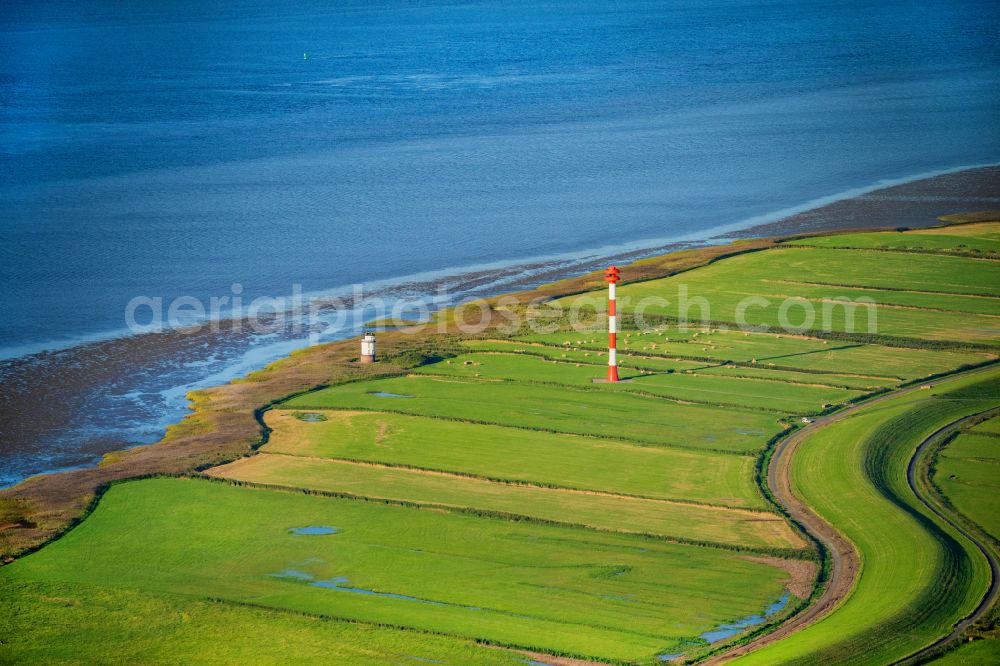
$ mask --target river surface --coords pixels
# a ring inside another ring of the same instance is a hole
[[[216,314],[227,317],[235,295],[248,303],[259,297],[338,293],[356,282],[413,296],[441,276],[476,275],[453,283],[456,294],[493,293],[626,248],[653,248],[782,217],[806,205],[893,180],[1000,160],[1000,6],[993,0],[933,0],[925,2],[426,2],[270,2],[6,0],[0,13],[0,282],[0,359],[21,360],[34,353],[127,335],[126,310],[133,297],[162,298],[163,312],[181,296],[211,312],[211,298],[224,299]],[[184,410],[184,390],[230,378],[302,345],[302,340],[246,335],[237,343],[204,345],[94,387],[80,405],[66,398],[66,420],[46,427],[33,451],[11,454],[12,429],[0,454],[0,482],[13,482],[33,472],[87,461],[114,442],[150,442]],[[29,418],[11,397],[23,364],[0,376],[3,419]]]

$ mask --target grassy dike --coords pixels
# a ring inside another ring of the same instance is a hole
[[[12,610],[0,616],[0,654],[5,661],[66,660],[72,648],[95,659],[112,649],[148,662],[170,661],[168,637],[218,637],[217,660],[280,661],[258,643],[287,636],[284,658],[348,662],[516,663],[535,653],[543,663],[696,661],[742,635],[726,628],[782,600],[754,629],[776,624],[812,594],[818,553],[757,484],[772,445],[803,420],[962,368],[993,363],[1000,345],[993,259],[957,249],[975,238],[980,248],[1000,243],[998,224],[940,228],[933,240],[885,242],[844,236],[851,251],[802,238],[794,248],[770,239],[668,255],[627,267],[619,301],[626,314],[641,314],[649,326],[620,334],[625,384],[594,384],[603,371],[603,332],[565,330],[566,317],[532,301],[583,293],[599,326],[603,304],[595,274],[490,301],[494,325],[459,335],[453,310],[418,334],[388,331],[380,335],[381,363],[357,366],[355,340],[305,350],[235,383],[192,395],[195,411],[159,444],[116,454],[96,469],[34,478],[3,494],[9,522],[1,532],[7,553],[23,556],[0,570],[0,590]],[[972,376],[881,401],[817,432],[794,456],[793,487],[854,543],[864,560],[852,595],[835,611],[804,630],[746,658],[768,663],[824,660],[892,661],[938,638],[981,597],[985,571],[966,542],[927,515],[897,475],[908,458],[907,446],[949,419],[1000,401],[993,384],[972,384]],[[880,305],[878,332],[853,333],[846,308],[832,308],[825,329],[782,330],[766,307],[754,311],[755,331],[732,330],[739,294],[777,301],[791,297],[823,308],[844,294],[864,294]],[[678,328],[677,287],[711,303],[706,325]],[[503,329],[513,314],[544,320],[559,330]],[[154,613],[157,636],[137,637],[136,621]],[[658,297],[654,306],[636,313],[642,296]],[[43,549],[23,557],[47,538],[62,534]]]
[[[907,468],[918,444],[945,424],[1000,405],[1000,368],[941,382],[928,391],[919,390],[881,401],[815,433],[797,449],[792,466],[792,481],[795,491],[828,522],[838,527],[856,547],[862,564],[853,590],[844,603],[820,621],[787,638],[733,662],[743,664],[802,663],[889,663],[911,654],[949,632],[953,623],[971,612],[990,584],[987,563],[974,547],[920,504],[907,484]]]
[[[959,429],[946,434],[931,452],[929,462],[923,470],[925,480],[944,509],[951,512],[966,529],[979,538],[984,548],[989,549],[995,558],[1000,557],[1000,526],[997,519],[997,501],[999,486],[997,471],[1000,460],[1000,419],[995,410],[962,424]],[[934,663],[944,665],[992,663],[1000,660],[1000,608],[994,606],[984,617],[967,631],[964,640],[958,645],[944,646],[945,650]]]

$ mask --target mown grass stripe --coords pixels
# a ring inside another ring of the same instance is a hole
[[[370,496],[354,493],[306,488],[292,486],[218,477],[203,473],[200,477],[212,482],[228,484],[233,486],[325,497],[418,509],[460,514],[510,522],[549,526],[629,537],[658,542],[744,553],[749,553],[791,559],[812,559],[813,555],[806,549],[766,548],[701,540],[688,539],[652,533],[603,528],[585,524],[551,520],[522,514],[443,504]]]

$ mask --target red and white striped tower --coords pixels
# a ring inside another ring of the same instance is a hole
[[[609,353],[608,382],[615,382],[619,381],[617,366],[616,323],[616,283],[620,281],[620,271],[616,266],[611,266],[605,270],[605,274],[604,278],[609,284],[608,322],[609,340]]]

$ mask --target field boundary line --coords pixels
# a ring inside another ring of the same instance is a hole
[[[958,296],[972,298],[978,298],[995,301],[1000,300],[1000,296],[985,294],[979,294],[963,292],[952,292],[932,290],[909,289],[898,287],[881,287],[810,281],[778,280],[763,278],[763,282],[809,286],[833,287],[866,291],[882,291],[945,296]],[[956,314],[976,314],[962,311],[950,311]]]
[[[421,371],[409,373],[405,376],[417,378],[424,377],[444,378],[455,383],[481,384],[500,383],[526,386],[546,386],[586,393],[594,393],[598,394],[605,390],[601,385],[592,386],[536,380],[527,380],[499,377],[471,377],[440,372]],[[619,393],[657,400],[661,400],[682,405],[699,405],[736,411],[779,414],[785,416],[812,415],[818,412],[790,413],[786,410],[763,407],[756,407],[731,403],[710,402],[703,400],[687,399],[663,395],[643,390],[634,390],[626,388]],[[676,374],[663,371],[655,374]]]

